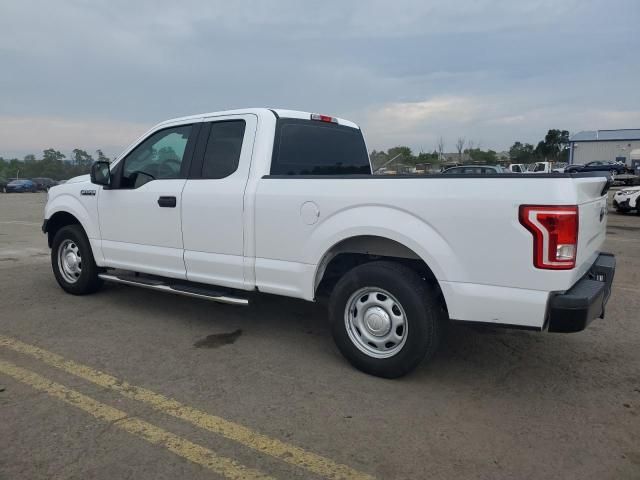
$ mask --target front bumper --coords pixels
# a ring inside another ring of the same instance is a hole
[[[610,296],[616,266],[615,255],[607,253],[601,253],[596,260],[587,274],[563,294],[557,294],[549,300],[548,332],[575,332],[584,330],[595,317],[604,318],[605,306]]]

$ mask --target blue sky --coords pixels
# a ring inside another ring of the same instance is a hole
[[[446,151],[453,151],[456,139],[462,136],[485,148],[506,149],[516,140],[537,143],[550,127],[572,130],[640,127],[640,3],[636,0],[602,1],[499,1],[489,0],[436,2],[401,0],[389,1],[181,1],[58,1],[3,0],[0,10],[0,156],[22,155],[52,146],[66,152],[75,147],[117,153],[153,124],[168,118],[207,111],[254,106],[274,106],[331,114],[355,120],[363,128],[370,150],[405,144],[416,150],[432,151],[439,136],[444,137]]]

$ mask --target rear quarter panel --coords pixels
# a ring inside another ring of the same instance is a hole
[[[589,222],[600,199],[594,200],[593,196],[604,183],[603,178],[581,178],[524,176],[517,178],[452,178],[438,177],[404,178],[374,177],[364,179],[334,178],[263,178],[256,191],[255,223],[256,283],[277,284],[278,269],[304,271],[304,278],[283,274],[284,282],[302,281],[302,285],[281,285],[292,291],[299,291],[304,298],[313,298],[313,273],[326,251],[341,240],[358,235],[377,235],[393,239],[414,250],[430,267],[439,281],[525,289],[548,292],[567,290],[586,270],[588,261],[600,247],[604,237],[602,225]],[[518,209],[521,204],[580,205],[580,222],[587,227],[580,231],[578,268],[568,271],[549,271],[534,268],[532,260],[532,236],[518,221]],[[307,201],[318,209],[318,220],[310,226],[300,211]],[[261,272],[261,259],[268,259],[271,267]]]

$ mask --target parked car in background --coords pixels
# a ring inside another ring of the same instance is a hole
[[[565,172],[566,163],[560,162],[551,162],[543,161],[541,162],[536,162],[529,165],[529,168],[526,173],[554,173],[552,172],[561,173]]]
[[[447,169],[442,172],[443,174],[462,175],[481,175],[496,174],[511,173],[508,169],[498,165],[464,165],[463,166],[453,167]]]
[[[4,192],[6,191],[6,187],[9,182],[8,180],[3,177],[0,177],[0,192]]]
[[[28,179],[23,179],[21,180],[14,180],[8,183],[5,189],[6,193],[33,192],[37,192],[37,188],[36,184],[32,181]]]
[[[608,161],[593,161],[582,165],[573,164],[566,167],[565,170],[566,173],[578,172],[601,171],[608,172],[613,175],[614,174],[622,174],[626,173],[626,167],[623,163]]]
[[[630,188],[625,188],[616,192],[613,199],[613,205],[616,210],[621,213],[625,213],[635,209],[637,214],[640,215],[640,187],[634,187]]]
[[[511,164],[508,166],[508,170],[512,173],[524,173],[528,170],[527,169],[525,164]]]
[[[31,179],[36,185],[37,190],[43,191],[47,191],[53,186],[57,185],[56,181],[50,178],[44,177],[36,177],[32,179]]]

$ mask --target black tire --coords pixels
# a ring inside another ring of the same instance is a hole
[[[396,378],[407,374],[425,359],[432,357],[438,347],[446,318],[446,313],[435,289],[431,287],[415,272],[402,264],[386,261],[377,261],[355,267],[340,279],[333,290],[329,303],[329,314],[334,341],[341,352],[353,366],[366,373],[386,378]],[[353,295],[367,287],[379,288],[392,295],[406,314],[406,339],[398,352],[388,358],[378,358],[364,352],[350,336],[346,313]]]
[[[102,286],[103,282],[98,276],[100,269],[96,266],[88,238],[80,225],[70,225],[62,228],[56,233],[52,242],[51,255],[51,260],[53,272],[56,279],[61,288],[68,293],[75,295],[83,295],[92,293],[96,291]],[[61,245],[67,241],[72,242],[79,252],[81,269],[75,282],[68,281],[61,269],[59,258],[59,252]]]

